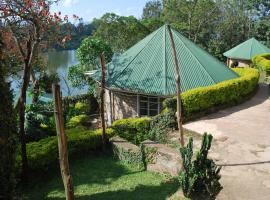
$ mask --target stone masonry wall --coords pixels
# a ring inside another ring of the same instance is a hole
[[[109,123],[109,120],[111,113],[112,115],[112,121],[114,121],[118,119],[128,118],[130,117],[134,117],[138,116],[137,109],[137,95],[125,93],[115,92],[112,91],[111,93],[111,97],[110,98],[109,91],[110,90],[106,90],[105,93],[105,100],[106,118]],[[111,106],[112,108],[109,107]]]

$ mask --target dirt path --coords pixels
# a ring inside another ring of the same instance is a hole
[[[221,181],[224,188],[218,197],[219,200],[270,200],[270,111],[269,88],[265,85],[261,85],[257,94],[250,100],[238,106],[226,109],[214,114],[212,114],[197,121],[189,123],[184,125],[185,128],[199,133],[207,132],[212,134],[216,140],[214,141],[210,156],[215,159],[217,163],[227,165],[222,168],[222,177]]]

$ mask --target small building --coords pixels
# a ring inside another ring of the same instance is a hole
[[[115,120],[128,117],[153,116],[160,113],[162,109],[162,101],[166,98],[175,96],[176,92],[175,72],[175,68],[169,34],[167,25],[165,25],[152,33],[125,52],[118,57],[113,59],[106,67],[106,91],[105,93],[106,117],[108,124]],[[234,72],[212,56],[172,28],[172,33],[176,49],[177,57],[179,62],[181,85],[181,90],[186,91],[194,88],[207,86],[238,77]],[[100,71],[98,70],[90,75],[93,78],[100,83]]]
[[[270,49],[264,45],[262,44],[254,38],[252,38],[248,40],[225,52],[223,55],[226,57],[227,57],[227,65],[230,66],[234,63],[240,67],[249,67],[252,62],[251,60],[253,56],[264,53],[270,53]]]

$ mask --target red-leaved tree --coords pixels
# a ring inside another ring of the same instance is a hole
[[[19,97],[16,103],[16,107],[18,111],[19,119],[19,132],[21,144],[22,168],[23,179],[27,177],[27,156],[26,152],[25,129],[24,125],[25,119],[25,113],[26,93],[31,79],[32,80],[34,92],[33,102],[37,101],[38,92],[39,90],[38,81],[35,76],[33,68],[33,63],[39,58],[40,52],[52,42],[64,42],[68,40],[70,36],[61,34],[60,25],[68,21],[68,16],[61,17],[61,13],[51,13],[50,9],[53,4],[57,4],[60,0],[0,0],[0,33],[3,37],[6,44],[7,51],[15,56],[22,69],[21,85]]]

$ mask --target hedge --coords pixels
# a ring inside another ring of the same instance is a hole
[[[38,172],[42,171],[45,172],[54,167],[58,165],[57,160],[58,162],[58,145],[56,136],[52,136],[41,140],[37,142],[27,143],[27,147],[28,167],[31,172]],[[85,130],[77,128],[71,129],[66,131],[68,146],[69,156],[75,156],[97,150],[101,148],[102,144],[102,133],[101,129],[95,130]],[[17,169],[21,164],[21,158],[18,152],[17,161]],[[112,129],[107,129],[106,132],[110,138],[113,134]]]
[[[235,68],[234,71],[241,77],[223,82],[211,86],[192,89],[182,93],[182,97],[183,115],[185,121],[194,118],[199,115],[206,114],[218,109],[218,108],[237,104],[243,101],[248,97],[256,90],[258,83],[259,78],[259,74],[258,70],[250,68]],[[165,109],[175,112],[176,110],[176,97],[172,98],[168,98],[163,102]]]
[[[114,131],[114,133],[118,135],[122,138],[126,139],[128,141],[133,143],[134,144],[139,144],[140,142],[145,140],[148,139],[148,133],[150,129],[150,126],[151,118],[147,117],[143,117],[141,118],[133,118],[121,119],[114,122],[113,121],[112,127]]]
[[[255,67],[261,70],[266,71],[269,75],[270,73],[270,53],[267,53],[263,54],[257,55],[252,58],[252,62],[254,66]]]
[[[115,134],[128,141],[134,144],[138,145],[142,142],[146,140],[151,140],[163,143],[167,141],[167,135],[170,130],[176,128],[176,123],[175,114],[171,112],[165,112],[151,118],[149,117],[133,118],[121,119],[116,121],[112,124],[112,128]]]

